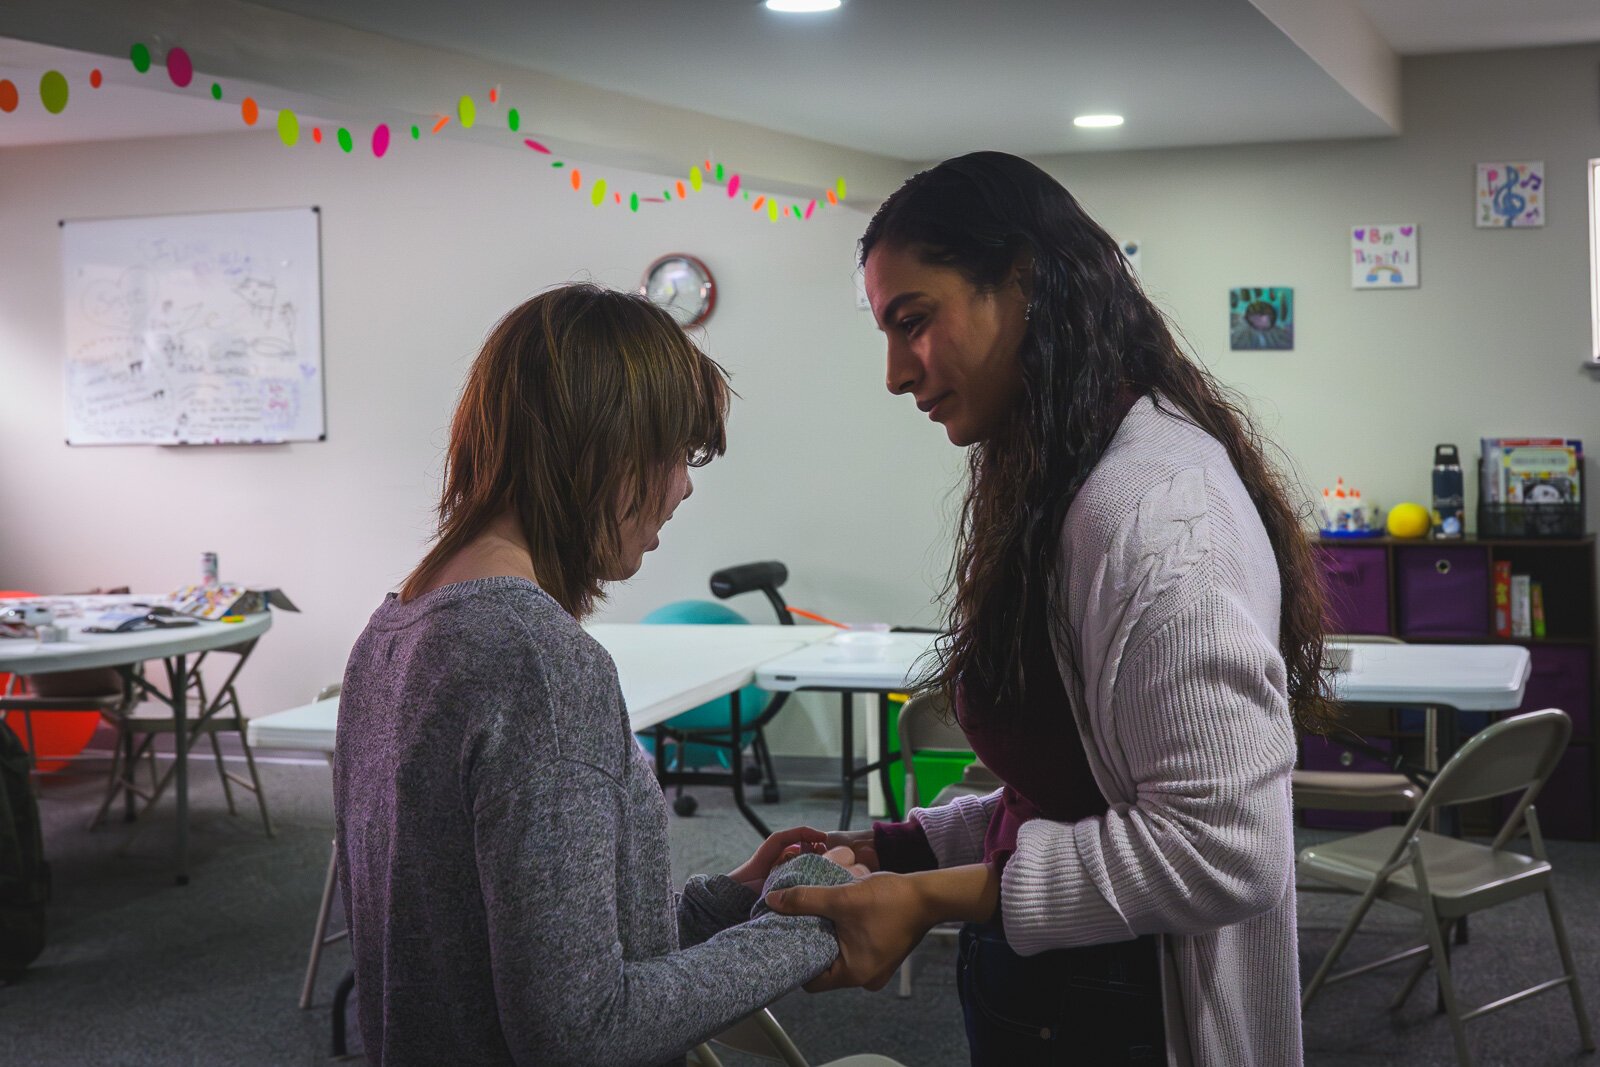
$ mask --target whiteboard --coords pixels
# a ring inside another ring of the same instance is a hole
[[[304,208],[62,222],[66,351],[64,362],[66,437],[68,444],[226,444],[321,440],[325,437],[318,210]]]

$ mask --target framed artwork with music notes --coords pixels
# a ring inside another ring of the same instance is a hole
[[[1418,225],[1393,223],[1355,225],[1350,228],[1351,266],[1351,283],[1353,289],[1388,289],[1415,288],[1420,285],[1420,261],[1418,243]]]
[[[1516,161],[1477,164],[1475,223],[1478,228],[1543,227],[1545,223],[1544,161]]]

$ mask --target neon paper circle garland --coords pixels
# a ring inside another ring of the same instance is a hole
[[[659,197],[612,191],[606,177],[596,176],[588,185],[590,204],[598,209],[609,202],[637,214],[642,204],[660,204],[685,200],[709,186],[721,184],[728,199],[749,201],[752,193],[743,186],[741,174],[706,158],[688,168],[687,181],[679,179]],[[757,195],[751,205],[752,217],[765,213],[770,221],[788,220],[809,221],[817,209],[840,203],[846,196],[846,181],[841,176],[834,185],[802,205],[796,201],[781,206],[776,196]],[[62,72],[49,69],[39,82],[39,102],[51,115],[63,114],[70,100],[70,83]],[[196,87],[194,64],[186,49],[172,45],[164,56],[167,74],[173,85],[181,89]],[[519,134],[523,116],[517,107],[505,107],[504,129],[518,138],[527,149],[552,158],[555,154],[546,144]],[[278,109],[276,131],[283,146],[292,148],[302,143],[300,119],[292,110]],[[383,159],[398,142],[387,123],[374,123],[368,144],[373,159]],[[454,117],[465,130],[475,127],[478,117],[478,105],[471,95],[461,95],[455,104]],[[149,73],[155,60],[148,45],[136,41],[129,50],[129,60],[137,74]],[[22,100],[18,87],[9,79],[0,79],[0,113],[14,113]],[[261,104],[247,95],[239,103],[239,117],[245,126],[255,127],[260,118]],[[343,153],[354,153],[355,135],[341,126],[334,135]],[[585,186],[582,172],[574,166],[566,171],[572,190],[581,192]],[[429,133],[437,134],[453,120],[449,113],[438,112]],[[94,67],[86,77],[91,89],[101,89],[104,72]],[[205,91],[214,101],[224,100],[222,84],[212,81]],[[308,144],[319,147],[324,141],[322,128],[313,125]],[[490,106],[504,105],[498,85],[487,90]],[[422,141],[421,126],[409,126],[411,141]],[[554,169],[567,169],[566,160],[551,158],[549,166]]]

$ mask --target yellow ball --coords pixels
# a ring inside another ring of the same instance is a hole
[[[1408,539],[1421,538],[1429,533],[1432,523],[1429,511],[1416,503],[1398,503],[1390,510],[1386,524],[1389,535],[1395,538]]]

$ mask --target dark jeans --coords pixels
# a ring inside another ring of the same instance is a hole
[[[1013,952],[999,926],[969,924],[962,929],[957,974],[973,1067],[1117,1067],[1121,1065],[1157,1065],[1165,1063],[1164,1021],[1160,987],[1160,964],[1156,937],[1147,935],[1132,941],[1049,951],[1025,958]]]

